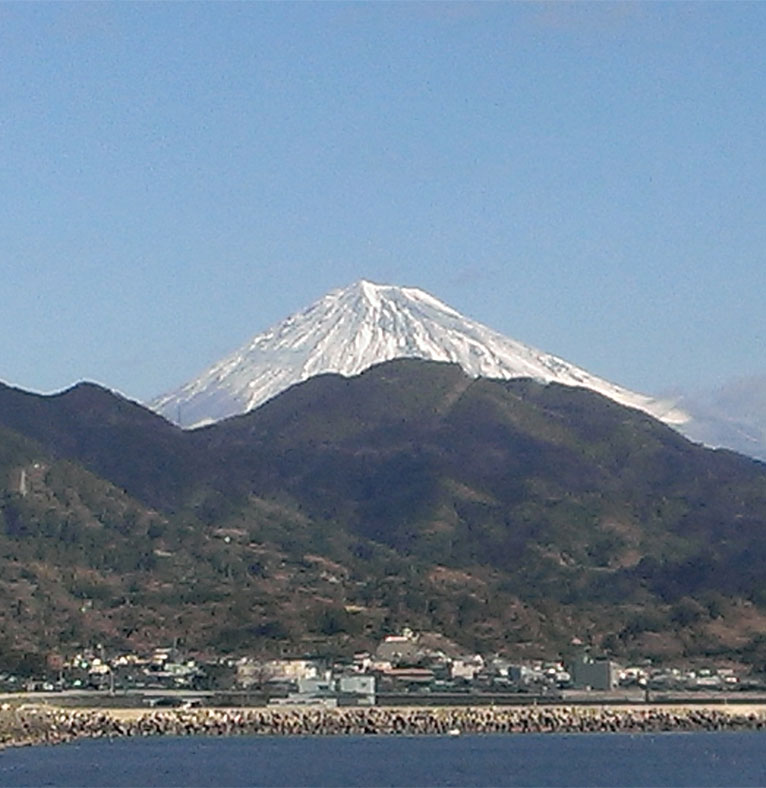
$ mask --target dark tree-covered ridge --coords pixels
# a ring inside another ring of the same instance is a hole
[[[617,653],[662,656],[753,653],[765,606],[766,465],[736,454],[695,445],[652,418],[587,390],[526,380],[469,379],[453,364],[398,359],[351,378],[325,374],[293,387],[254,412],[186,433],[137,404],[88,383],[49,398],[0,387],[0,457],[8,483],[3,505],[2,541],[7,609],[54,605],[68,630],[5,614],[30,643],[72,642],[93,636],[128,642],[180,633],[199,648],[270,650],[290,642],[305,650],[363,645],[405,624],[444,632],[468,645],[513,653],[548,653],[578,634]],[[28,494],[18,494],[18,472],[28,470]]]

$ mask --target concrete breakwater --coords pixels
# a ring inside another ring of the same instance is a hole
[[[303,708],[204,709],[125,712],[93,710],[73,710],[39,706],[3,711],[0,715],[0,747],[62,742],[82,738],[207,735],[443,735],[452,732],[485,734],[548,733],[703,731],[766,730],[765,711],[728,710],[697,708],[521,707],[489,708],[485,707],[441,708]]]

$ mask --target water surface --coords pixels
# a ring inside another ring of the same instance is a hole
[[[766,732],[715,733],[613,734],[555,734],[371,737],[204,737],[91,740],[50,747],[11,749],[0,752],[0,786],[39,785],[49,786],[438,786],[766,786]]]

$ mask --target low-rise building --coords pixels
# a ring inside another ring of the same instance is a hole
[[[615,689],[619,682],[620,669],[617,664],[606,658],[594,658],[586,652],[581,652],[571,662],[569,666],[572,687],[576,689],[588,689],[606,691]]]
[[[374,675],[343,675],[338,678],[336,685],[336,691],[343,701],[350,701],[360,705],[374,705],[376,698],[376,683]]]
[[[380,643],[375,652],[375,661],[389,662],[393,664],[414,664],[421,658],[422,653],[415,638],[410,634],[406,634],[399,636],[388,636]]]
[[[475,656],[475,657],[460,659],[453,659],[450,664],[450,677],[453,681],[460,680],[467,682],[473,682],[476,676],[483,669],[483,661],[481,657]]]
[[[305,705],[315,703],[323,705],[374,705],[376,698],[376,689],[375,677],[371,675],[353,674],[337,676],[332,676],[328,673],[320,677],[297,679],[297,691],[289,693],[286,699],[275,700],[274,703],[281,703]]]
[[[320,677],[320,666],[316,661],[305,659],[277,659],[261,661],[248,658],[243,658],[236,664],[237,676],[237,685],[247,688],[256,685],[261,686],[267,683],[295,683],[303,679],[314,679]]]

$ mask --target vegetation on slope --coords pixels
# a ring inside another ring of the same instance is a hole
[[[557,651],[576,635],[625,655],[670,656],[723,653],[758,660],[764,617],[766,468],[734,453],[704,450],[639,411],[629,410],[586,390],[526,381],[471,380],[453,365],[402,359],[380,365],[353,379],[324,375],[294,387],[253,412],[188,434],[97,386],[81,386],[51,399],[0,389],[0,421],[13,429],[0,431],[0,471],[8,480],[0,525],[2,625],[8,637],[42,650],[90,641],[135,644],[180,636],[196,649],[336,650],[367,646],[405,624],[442,631],[468,646],[530,655]],[[26,467],[28,489],[22,497],[12,480]]]

